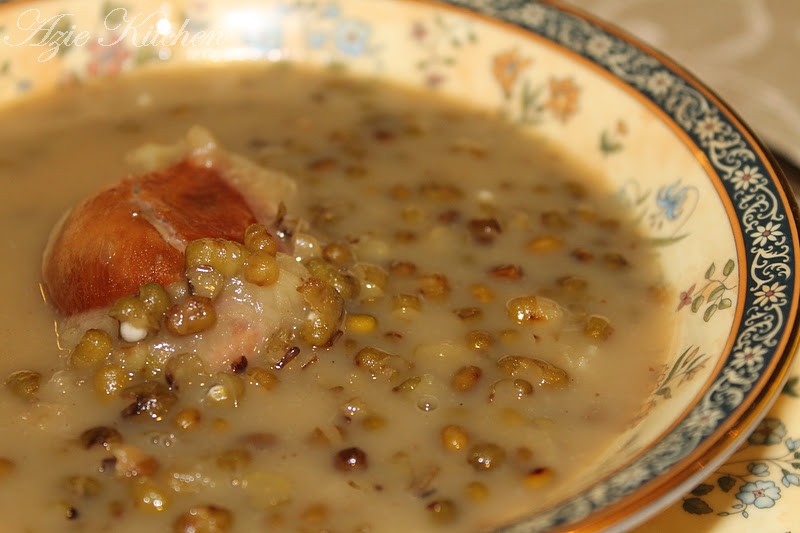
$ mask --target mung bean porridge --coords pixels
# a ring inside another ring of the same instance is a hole
[[[486,112],[403,88],[295,67],[249,65],[146,72],[61,91],[2,111],[0,175],[5,188],[0,231],[5,249],[2,319],[0,478],[3,531],[301,531],[305,532],[484,531],[546,507],[581,483],[580,472],[629,425],[654,385],[671,336],[671,313],[655,253],[600,178],[557,148]],[[165,251],[147,255],[149,239],[164,239]],[[172,216],[189,202],[190,215]]]

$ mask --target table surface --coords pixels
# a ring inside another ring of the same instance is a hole
[[[765,142],[782,153],[788,162],[800,162],[800,0],[571,0],[567,2],[617,25],[659,49],[690,70],[731,105]],[[637,529],[637,533],[681,531],[725,533],[771,533],[800,532],[800,360],[798,356],[786,387],[768,416],[746,443],[721,467],[708,473],[707,479],[671,506]],[[787,175],[798,171],[787,168]]]

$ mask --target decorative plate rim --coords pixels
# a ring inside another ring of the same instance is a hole
[[[747,389],[726,416],[717,419],[710,427],[696,426],[703,406],[713,406],[721,393],[718,389],[731,386],[725,375],[732,372],[731,363],[735,346],[747,341],[747,331],[742,325],[753,318],[755,283],[751,270],[755,256],[750,238],[740,226],[736,235],[737,250],[746,286],[737,308],[736,319],[724,351],[727,355],[708,387],[702,390],[701,399],[678,424],[667,431],[664,440],[631,463],[566,501],[558,503],[546,510],[501,529],[507,532],[559,529],[594,531],[610,527],[633,527],[664,508],[705,477],[706,469],[722,463],[767,413],[788,377],[788,371],[800,341],[800,317],[795,297],[785,298],[780,311],[787,310],[772,336],[762,344],[770,347],[768,364],[748,384]],[[568,23],[579,29],[603,33],[625,47],[637,59],[650,63],[650,67],[672,74],[707,109],[708,115],[723,120],[728,135],[749,163],[757,165],[768,179],[762,192],[767,193],[792,242],[782,263],[787,287],[793,288],[790,297],[798,294],[800,282],[796,274],[800,213],[787,180],[769,151],[750,128],[724,100],[676,61],[613,25],[581,10],[554,0],[411,0],[417,3],[442,4],[447,7],[548,40],[568,53],[577,55],[602,69],[607,76],[626,84],[631,92],[655,105],[684,136],[680,136],[704,167],[713,170],[726,196],[720,198],[730,202],[736,222],[743,224],[747,202],[733,190],[729,181],[732,165],[722,163],[717,145],[723,133],[719,131],[704,143],[701,136],[691,130],[695,123],[659,102],[646,87],[636,85],[636,79],[626,79],[610,65],[588,55],[580,40],[570,43],[560,32],[560,24]],[[659,453],[670,455],[669,445],[678,446],[688,438],[697,445],[686,448],[674,459],[659,462]],[[632,481],[626,478],[637,468],[651,469],[652,476]],[[533,10],[551,11],[544,14],[540,11],[533,18],[529,15]]]

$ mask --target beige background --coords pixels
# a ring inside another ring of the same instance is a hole
[[[566,0],[571,4],[608,20],[648,42],[689,69],[727,101],[768,142],[800,163],[800,0]]]

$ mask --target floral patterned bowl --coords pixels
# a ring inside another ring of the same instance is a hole
[[[565,149],[605,174],[620,196],[630,203],[666,266],[679,325],[672,352],[659,381],[640,414],[597,463],[586,468],[585,485],[565,487],[557,505],[509,527],[507,531],[584,530],[632,527],[679,497],[736,449],[765,413],[782,386],[797,341],[798,281],[795,270],[798,241],[796,210],[787,185],[754,135],[714,93],[669,59],[620,33],[613,27],[555,3],[520,0],[260,0],[149,0],[141,1],[61,0],[6,3],[0,11],[0,100],[5,102],[133,69],[168,68],[194,61],[292,61],[335,66],[361,74],[368,74],[473,101],[560,143]]]

